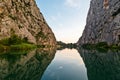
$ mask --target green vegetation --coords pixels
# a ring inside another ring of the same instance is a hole
[[[108,48],[109,47],[107,43],[105,42],[100,42],[96,44],[89,44],[91,43],[85,44],[83,44],[82,47],[86,49],[90,49],[103,48]]]
[[[27,50],[36,48],[36,45],[26,43],[22,43],[22,44],[15,45],[11,45],[10,47],[13,51],[13,49],[16,50]]]
[[[66,48],[71,48],[69,49],[75,48],[78,46],[74,43],[67,43],[67,44],[63,42],[59,41],[57,43],[57,49],[60,50]]]
[[[84,44],[83,43],[82,48],[89,50],[94,49],[95,48],[95,44],[93,44],[87,43],[89,44]]]
[[[26,37],[22,39],[16,35],[14,33],[13,36],[12,34],[10,38],[7,38],[0,40],[0,50],[9,50],[7,49],[12,50],[27,50],[31,49],[36,48],[36,45],[29,43],[27,37]]]
[[[116,45],[117,44],[109,45],[106,43],[108,42],[100,42],[96,44],[89,44],[91,43],[87,44],[83,44],[82,47],[83,48],[89,50],[98,50],[100,52],[107,52],[108,50],[117,51],[120,49],[120,46]]]

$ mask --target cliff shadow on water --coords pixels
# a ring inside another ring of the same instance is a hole
[[[96,50],[90,50],[78,49],[79,52],[81,56],[82,57],[85,64],[87,70],[88,80],[120,80],[120,76],[119,78],[120,74],[120,52],[118,51],[119,52],[114,52],[109,50],[108,52],[99,52]]]
[[[43,74],[43,73],[47,67],[51,62],[54,57],[56,50],[54,49],[47,48],[43,49],[40,49],[34,50],[27,52],[11,52],[1,53],[0,56],[0,80],[40,80]],[[19,53],[21,54],[18,54]]]

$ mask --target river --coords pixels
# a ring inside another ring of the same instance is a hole
[[[71,49],[66,49],[58,51],[57,51],[54,58],[50,64],[45,71],[42,77],[42,80],[88,80],[87,77],[87,72],[83,61],[81,57],[80,56],[80,55],[77,50],[73,49],[69,50]]]
[[[57,50],[57,51],[54,49],[36,49],[38,50],[27,51],[17,52],[19,51],[1,52],[0,55],[0,80],[120,80],[120,53],[119,51],[115,52],[113,51],[103,52],[99,52],[95,50],[89,50],[77,49],[79,50],[73,49],[69,49]]]

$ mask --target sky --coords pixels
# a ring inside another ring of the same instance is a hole
[[[90,0],[36,0],[36,2],[45,19],[55,35],[55,36],[57,40],[57,41],[61,41],[67,43],[76,43],[79,39],[82,34],[83,31],[86,24],[86,19],[88,11],[90,4]]]

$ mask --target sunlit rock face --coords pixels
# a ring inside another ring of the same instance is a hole
[[[42,78],[43,73],[51,62],[54,57],[56,50],[54,49],[48,49],[42,50],[44,49],[40,50],[42,49],[38,50],[35,50],[27,52],[10,52],[4,53],[0,55],[0,80],[41,80],[41,76]],[[23,54],[25,55],[22,55]]]
[[[91,0],[90,5],[90,7],[87,18],[87,22],[85,28],[81,37],[78,42],[78,45],[80,45],[88,43],[92,43],[95,44],[93,43],[103,42],[107,42],[109,44],[119,44],[120,42],[120,1],[118,0]]]
[[[99,52],[95,50],[86,50],[80,49],[79,52],[81,56],[82,57],[85,64],[87,70],[88,80],[120,80],[120,76],[119,78],[120,74],[120,52],[114,52],[110,51],[106,52]]]
[[[42,14],[38,8],[35,2],[35,0],[0,0],[0,39],[5,39],[3,38],[9,37],[13,34],[15,34],[21,37],[22,38],[27,38],[29,42],[40,45],[49,45],[54,46],[56,44],[56,40],[54,35],[52,31],[46,22]]]

